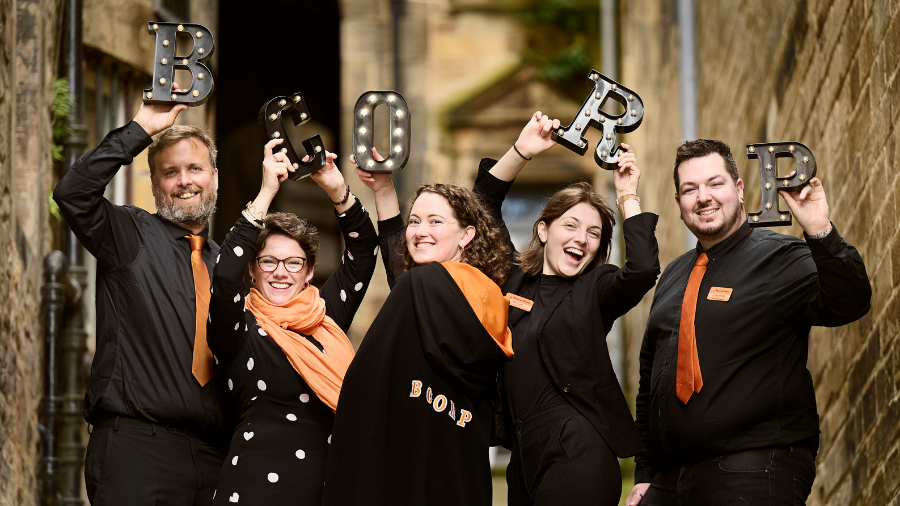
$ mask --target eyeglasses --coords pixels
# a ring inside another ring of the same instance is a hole
[[[300,272],[303,268],[307,259],[303,257],[290,257],[283,259],[279,259],[272,256],[264,256],[256,258],[259,269],[264,272],[274,272],[278,267],[279,263],[283,263],[285,268],[288,272],[295,273]]]

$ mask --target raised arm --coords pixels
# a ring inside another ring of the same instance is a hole
[[[405,271],[403,259],[403,252],[405,233],[405,225],[400,214],[398,198],[393,183],[391,174],[374,174],[356,167],[356,172],[361,182],[373,191],[378,219],[378,238],[383,262],[389,287],[393,288],[396,279]],[[377,161],[383,159],[373,147],[372,154]],[[355,156],[351,155],[350,159],[351,163],[356,164]]]
[[[524,168],[525,164],[538,154],[557,144],[552,139],[551,131],[560,127],[559,119],[552,120],[537,110],[510,149],[497,162],[490,170],[491,174],[500,180],[509,182],[513,181],[520,171]]]
[[[281,184],[294,169],[282,152],[273,153],[274,148],[284,140],[276,139],[265,144],[261,187],[258,195],[244,211],[221,245],[219,257],[213,270],[211,283],[212,289],[209,311],[210,315],[207,325],[207,342],[220,365],[226,365],[232,362],[240,347],[240,339],[243,334],[242,325],[246,292],[243,282],[244,273],[248,266],[248,261],[254,261],[255,244],[261,230],[261,224]]]
[[[127,165],[152,142],[151,136],[171,126],[180,111],[185,109],[187,105],[165,106],[153,106],[142,104],[135,119],[126,125],[110,132],[96,148],[79,158],[61,179],[54,190],[53,197],[66,221],[84,247],[102,263],[109,266],[117,266],[129,263],[135,258],[141,247],[140,228],[133,213],[108,201],[103,195],[108,184],[123,165]]]
[[[614,321],[639,303],[642,298],[655,284],[661,270],[658,256],[659,250],[655,232],[658,216],[651,213],[642,213],[637,195],[641,173],[632,147],[627,144],[621,144],[626,151],[619,158],[619,168],[613,171],[618,207],[624,217],[623,228],[625,247],[625,263],[623,267],[613,272],[599,270],[598,287],[600,294],[600,312],[608,333]]]
[[[349,189],[335,163],[336,155],[332,153],[326,153],[326,167],[309,176],[329,195],[333,203],[346,248],[337,269],[329,276],[319,293],[326,303],[326,313],[346,332],[349,328],[369,286],[377,262],[378,236],[367,212]]]

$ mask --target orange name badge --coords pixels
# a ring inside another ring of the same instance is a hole
[[[517,308],[525,311],[530,312],[534,303],[533,301],[515,294],[509,293],[507,295],[510,301],[510,305]]]
[[[728,301],[734,289],[730,288],[716,287],[712,287],[708,295],[708,300],[721,301]]]

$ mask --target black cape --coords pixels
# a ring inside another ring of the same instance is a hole
[[[323,505],[403,506],[407,505],[490,506],[492,494],[489,458],[492,418],[492,395],[498,372],[509,359],[476,316],[456,282],[442,265],[436,262],[412,269],[399,278],[369,329],[345,377],[337,409],[327,469]]]

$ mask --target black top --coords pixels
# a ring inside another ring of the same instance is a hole
[[[654,285],[659,274],[658,247],[654,232],[659,217],[651,213],[643,213],[625,220],[623,226],[626,262],[622,269],[608,263],[577,276],[573,282],[564,284],[548,303],[537,309],[541,314],[534,325],[541,360],[556,388],[596,429],[619,458],[635,455],[641,448],[640,439],[629,407],[614,372],[605,338],[616,319],[634,307]],[[514,250],[501,215],[502,204],[513,183],[502,181],[488,172],[497,161],[482,159],[474,189],[482,198],[504,233],[513,255]],[[494,429],[492,444],[510,448],[513,422],[505,394],[504,376],[500,375],[494,402]],[[514,293],[533,301],[538,297],[541,275],[528,276],[514,264],[503,290],[504,294]],[[402,270],[402,262],[396,260],[402,253],[402,233],[381,239],[382,250],[389,281],[398,277]],[[518,355],[516,344],[518,323],[529,313],[510,305],[509,325],[513,332],[513,350]]]
[[[192,245],[183,237],[192,233],[138,207],[114,205],[103,197],[106,186],[121,166],[129,164],[152,140],[137,123],[132,122],[109,133],[99,146],[81,157],[62,178],[54,191],[54,198],[67,222],[86,249],[97,258],[96,303],[97,328],[96,349],[91,368],[91,377],[84,403],[84,415],[89,423],[99,411],[138,417],[157,423],[215,431],[224,425],[225,407],[219,384],[220,372],[202,389],[191,373],[196,317],[195,289],[190,259]],[[202,250],[202,257],[211,274],[219,248],[205,230],[200,234],[207,239]]]
[[[505,365],[503,372],[504,384],[504,391],[509,403],[510,413],[513,420],[522,418],[534,409],[547,405],[560,398],[563,394],[557,387],[542,360],[538,344],[538,339],[533,327],[541,320],[542,313],[546,307],[554,307],[560,298],[568,291],[575,278],[541,274],[539,284],[539,289],[531,311],[526,313],[512,328],[513,339],[514,359]]]
[[[636,459],[635,482],[650,482],[662,466],[664,459],[717,454],[762,447],[785,446],[817,437],[819,433],[815,394],[807,363],[809,333],[812,325],[833,327],[853,322],[868,313],[871,290],[863,261],[856,250],[845,242],[834,228],[824,239],[800,239],[761,229],[751,230],[746,222],[733,235],[706,251],[709,262],[700,287],[695,320],[696,342],[703,382],[702,391],[693,394],[686,406],[675,395],[678,332],[683,298],[691,270],[702,249],[699,245],[668,265],[656,290],[640,354],[640,382],[637,400],[637,422],[645,449]],[[712,287],[733,289],[728,301],[707,300]]]
[[[488,451],[491,429],[492,392],[496,376],[509,359],[482,324],[448,270],[438,262],[414,268],[399,277],[369,329],[345,377],[337,411],[327,468],[323,505],[333,506],[450,505],[491,505],[491,477]]]
[[[225,505],[233,498],[252,504],[320,504],[334,414],[330,407],[320,400],[288,360],[281,347],[260,328],[253,313],[244,310],[246,292],[243,285],[243,276],[248,264],[256,255],[254,248],[260,230],[241,217],[224,240],[213,276],[208,333],[208,342],[227,380],[227,393],[238,417],[237,429],[232,438],[219,481],[214,503]],[[368,288],[377,261],[378,239],[368,214],[358,201],[337,218],[347,247],[336,270],[325,282],[318,295],[326,302],[326,312],[344,332],[348,330]],[[321,350],[322,345],[309,336],[304,336]]]

